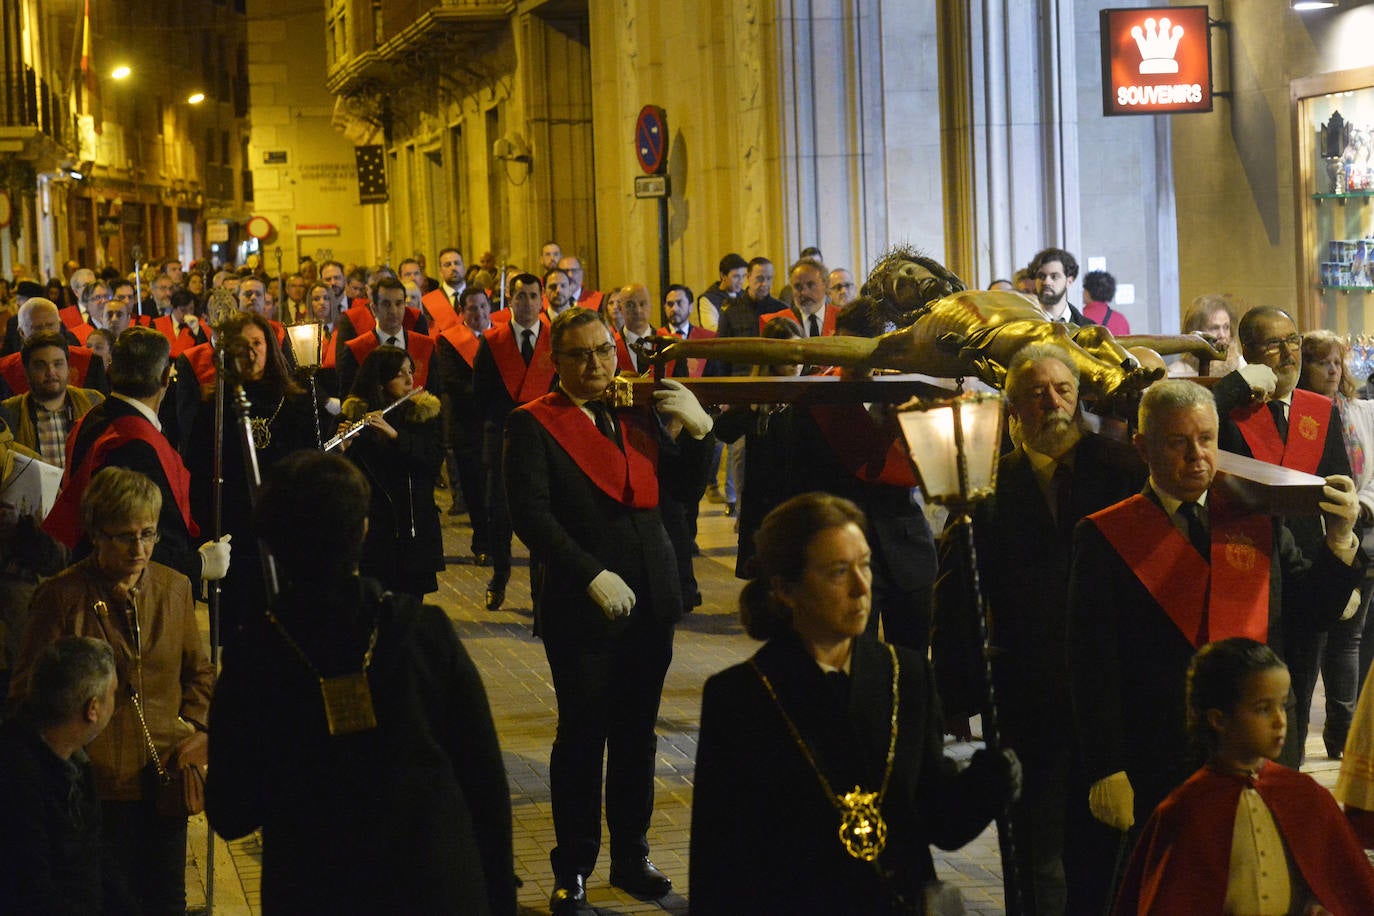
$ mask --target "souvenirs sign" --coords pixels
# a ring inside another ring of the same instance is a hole
[[[1164,6],[1156,8],[1110,9],[1101,10],[1103,115],[1166,114],[1211,111],[1213,107],[1208,8],[1204,6]]]

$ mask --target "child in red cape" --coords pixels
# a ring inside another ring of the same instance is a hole
[[[1310,777],[1272,762],[1283,747],[1290,679],[1286,666],[1268,647],[1249,639],[1233,638],[1206,644],[1193,658],[1188,675],[1188,713],[1191,732],[1209,751],[1209,762],[1159,805],[1141,834],[1116,902],[1116,914],[1249,914],[1265,916],[1295,913],[1374,914],[1374,873],[1351,828],[1330,793]]]

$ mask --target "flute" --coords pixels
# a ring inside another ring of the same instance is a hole
[[[356,422],[324,443],[323,451],[327,453],[362,432],[366,423],[366,418]],[[384,416],[408,401],[424,389],[414,388],[403,397],[381,409],[381,416]]]

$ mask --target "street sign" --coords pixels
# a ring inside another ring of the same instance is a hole
[[[663,109],[652,105],[646,105],[641,110],[637,120],[634,139],[636,155],[642,170],[648,175],[660,174],[666,165],[668,150],[666,115]]]
[[[644,176],[635,176],[634,183],[635,198],[642,199],[665,198],[670,197],[669,175],[646,175]]]

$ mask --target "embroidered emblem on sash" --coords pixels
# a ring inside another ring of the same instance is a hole
[[[1312,441],[1317,438],[1319,430],[1319,424],[1315,417],[1308,415],[1304,415],[1300,420],[1298,426],[1298,433],[1305,439]]]
[[[1253,539],[1242,534],[1227,534],[1224,552],[1226,562],[1233,568],[1242,572],[1248,572],[1255,568],[1258,561],[1258,552]]]

